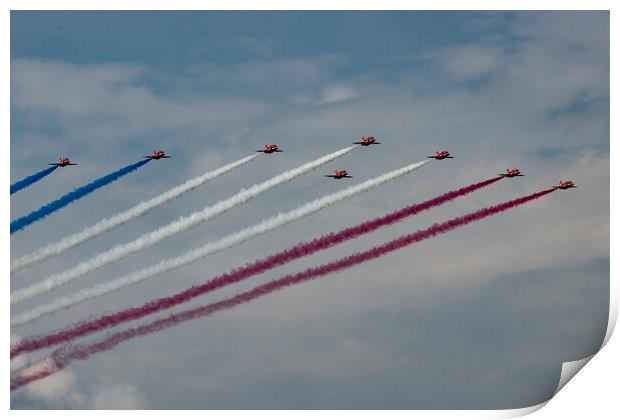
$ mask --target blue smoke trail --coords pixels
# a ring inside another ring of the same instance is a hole
[[[29,186],[34,183],[53,172],[58,166],[52,166],[27,177],[21,180],[16,182],[10,186],[10,193],[11,195]]]
[[[134,171],[152,159],[148,158],[127,166],[105,176],[97,179],[88,184],[78,188],[66,194],[60,198],[47,204],[27,215],[19,218],[11,222],[10,229],[11,236],[15,232],[35,222],[64,207],[74,201],[79,199],[101,187],[106,185],[129,173]]]

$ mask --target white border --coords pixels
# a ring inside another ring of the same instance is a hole
[[[559,4],[565,10],[611,10],[611,45],[614,45],[618,20],[612,1],[566,1],[559,3],[546,0],[499,1],[479,0],[466,2],[445,0],[424,3],[401,0],[386,0],[379,2],[343,0],[322,0],[287,2],[280,0],[249,1],[245,0],[229,0],[225,2],[201,2],[197,0],[176,0],[172,2],[155,1],[143,2],[132,0],[109,0],[105,2],[82,2],[75,0],[59,0],[52,2],[41,0],[9,0],[2,3],[4,12],[0,21],[0,44],[3,50],[1,69],[6,93],[10,88],[10,10],[166,10],[170,9],[179,10],[344,10],[408,10],[414,8],[419,10],[555,10]],[[618,237],[618,226],[611,220],[611,237],[610,252],[611,260],[610,308],[608,328],[603,345],[607,345],[603,354],[564,364],[556,393],[560,391],[572,377],[592,359],[591,368],[586,368],[577,383],[567,387],[548,408],[536,414],[540,418],[557,418],[570,419],[598,413],[594,418],[609,418],[609,413],[618,412],[615,383],[620,364],[617,357],[620,353],[618,339],[610,340],[617,321],[620,277],[613,261],[616,251],[613,240]],[[363,419],[371,416],[410,419],[412,415],[424,418],[505,418],[521,416],[535,412],[547,403],[514,410],[464,411],[384,411],[376,412],[328,411],[319,415],[330,417],[354,415]],[[287,419],[292,415],[299,418],[314,418],[317,414],[311,411],[252,411],[252,416]],[[10,254],[8,227],[3,227],[2,253],[6,262],[4,280],[6,300],[10,294],[9,280]],[[28,418],[35,415],[45,415],[55,419],[84,415],[80,412],[45,412],[11,411],[9,415],[21,418]],[[10,139],[10,98],[5,95],[1,116],[4,138]],[[10,141],[5,141],[4,165],[2,165],[2,177],[4,185],[10,185]],[[176,411],[158,411],[140,412],[120,411],[120,415],[157,418],[176,414]],[[7,303],[5,307],[4,334],[5,360],[9,361],[10,307]],[[4,220],[9,220],[10,198],[3,194],[4,204],[0,209]],[[223,419],[240,417],[241,412],[231,411],[217,411],[212,413]],[[617,88],[612,77],[610,115],[614,115]],[[617,55],[611,47],[611,74],[617,74]],[[203,414],[195,411],[183,411],[178,414],[191,418],[201,418]],[[611,214],[618,214],[617,197],[611,193]],[[8,389],[2,402],[7,413],[10,408],[10,390]],[[610,142],[610,164],[612,168],[616,149],[615,144]],[[4,377],[8,388],[10,372],[9,362],[6,362]],[[611,170],[611,186],[618,185],[617,171]],[[97,418],[103,418],[107,413],[92,410],[88,415]],[[616,133],[612,117],[611,138]]]

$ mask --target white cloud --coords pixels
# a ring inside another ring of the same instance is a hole
[[[498,70],[502,63],[507,58],[501,48],[492,45],[476,44],[467,44],[462,46],[446,48],[430,56],[438,61],[446,72],[457,81],[473,79],[488,75]]]
[[[73,371],[66,369],[55,373],[41,380],[30,383],[22,389],[17,391],[11,396],[13,409],[27,408],[31,406],[52,409],[124,409],[129,410],[146,409],[150,406],[145,396],[136,386],[128,384],[119,384],[101,383],[86,387],[78,381]]]
[[[72,390],[76,384],[75,376],[69,371],[61,371],[49,376],[46,378],[32,383],[26,386],[26,392],[29,398],[36,400],[42,400],[51,406],[59,405],[70,396]]]
[[[95,391],[92,397],[92,409],[119,409],[126,410],[145,409],[149,407],[144,396],[135,386],[124,384],[126,385],[119,385],[104,387]]]
[[[230,96],[217,98],[191,93],[180,95],[170,95],[158,94],[143,85],[141,77],[148,72],[146,68],[120,64],[89,65],[83,66],[67,63],[26,59],[14,59],[11,65],[12,108],[17,118],[28,118],[28,128],[33,132],[46,132],[49,124],[62,134],[62,140],[53,137],[44,143],[37,137],[35,145],[24,144],[17,153],[31,153],[33,149],[41,153],[51,152],[58,146],[53,143],[62,141],[63,148],[81,149],[86,140],[89,146],[85,153],[103,154],[114,148],[125,148],[129,139],[143,138],[150,149],[154,143],[166,143],[202,139],[205,132],[250,120],[264,113],[268,108],[264,103],[251,99],[241,99]]]
[[[320,100],[318,102],[319,105],[330,104],[330,103],[339,102],[354,98],[358,95],[358,91],[354,88],[350,86],[334,86],[325,89],[322,93]]]

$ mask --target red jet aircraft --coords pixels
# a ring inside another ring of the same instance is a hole
[[[171,158],[171,156],[164,154],[166,153],[162,150],[156,151],[158,150],[154,150],[152,154],[153,155],[145,156],[142,157],[146,158],[150,158],[156,160],[158,160],[162,158]]]
[[[518,176],[525,176],[520,173],[519,169],[506,169],[506,172],[498,175],[503,177],[510,178]]]
[[[353,177],[347,174],[349,173],[345,170],[335,170],[334,174],[330,175],[325,175],[325,177],[330,177],[334,179],[351,178]]]
[[[560,181],[559,185],[554,188],[564,190],[572,188],[577,188],[577,186],[571,181]]]
[[[453,158],[448,151],[441,151],[437,150],[435,155],[427,156],[429,158],[433,158],[437,160],[442,160],[448,158]]]
[[[270,154],[276,152],[283,152],[277,145],[273,144],[269,145],[270,144],[266,144],[264,147],[264,149],[258,150],[255,151],[258,152],[267,154]]]
[[[48,165],[59,167],[63,167],[71,165],[79,165],[76,163],[71,163],[70,159],[65,157],[66,158],[59,158],[58,162],[56,163],[49,163]]]
[[[368,146],[374,144],[382,144],[378,142],[377,142],[375,138],[371,136],[370,137],[362,136],[361,139],[361,141],[355,142],[352,143],[354,144],[358,144],[362,146]]]

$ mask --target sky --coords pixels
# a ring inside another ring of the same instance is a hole
[[[91,316],[135,305],[185,288],[244,263],[322,234],[346,227],[516,167],[527,176],[502,181],[472,195],[377,232],[276,269],[186,305],[184,309],[216,300],[279,276],[355,252],[476,209],[547,188],[560,180],[573,179],[579,188],[550,196],[343,272],[296,286],[234,309],[124,344],[11,394],[11,408],[294,409],[506,409],[535,405],[551,397],[558,383],[562,362],[582,358],[597,350],[605,334],[609,300],[609,12],[15,12],[11,12],[11,183],[39,170],[64,155],[80,165],[61,169],[11,198],[11,220],[95,178],[138,160],[154,148],[163,149],[174,158],[153,162],[11,237],[11,259],[15,258],[152,197],[188,179],[242,157],[266,143],[276,143],[287,152],[263,157],[123,226],[12,277],[11,290],[23,287],[273,176],[348,145],[363,135],[375,135],[382,145],[363,148],[206,223],[95,272],[70,285],[11,307],[14,313],[176,255],[321,196],[419,160],[438,149],[448,149],[456,159],[434,162],[403,178],[186,267],[10,331],[14,338],[45,332]],[[321,175],[345,168],[356,178],[335,183]],[[20,365],[46,354],[41,352],[15,362]]]

